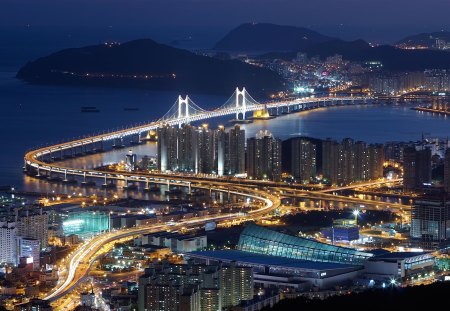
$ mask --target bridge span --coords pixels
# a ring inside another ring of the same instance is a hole
[[[365,103],[371,103],[372,98],[351,96],[345,97],[331,97],[301,98],[269,102],[262,104],[253,99],[244,88],[240,91],[238,87],[231,97],[219,108],[212,110],[205,110],[198,106],[187,96],[184,98],[180,97],[163,117],[156,121],[146,124],[71,141],[32,150],[26,153],[24,159],[24,170],[39,178],[44,171],[49,176],[56,174],[63,177],[63,181],[67,182],[69,176],[80,176],[85,183],[87,179],[104,179],[104,185],[108,187],[108,181],[117,180],[122,180],[126,182],[134,182],[145,183],[147,190],[150,183],[169,184],[174,183],[191,188],[191,182],[171,177],[151,177],[141,176],[131,173],[117,173],[88,169],[79,169],[68,167],[62,162],[51,162],[52,158],[64,159],[65,153],[69,152],[71,156],[78,154],[94,153],[103,150],[103,143],[109,141],[117,141],[122,142],[124,137],[137,135],[139,142],[143,134],[167,125],[174,126],[180,126],[187,123],[232,115],[236,115],[236,120],[244,120],[248,111],[265,110],[288,113],[341,105],[353,105]],[[46,156],[51,161],[45,161]]]

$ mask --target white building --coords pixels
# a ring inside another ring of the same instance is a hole
[[[16,251],[17,247],[16,240],[17,238],[16,233],[15,222],[0,222],[0,263],[7,263],[15,265],[17,264],[17,256]]]

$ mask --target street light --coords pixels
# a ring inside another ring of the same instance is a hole
[[[355,216],[355,225],[357,225],[357,220],[358,216],[360,213],[360,211],[356,209],[356,210],[353,211],[353,215]]]

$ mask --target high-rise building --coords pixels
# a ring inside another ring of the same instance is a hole
[[[434,196],[416,200],[411,210],[411,228],[410,235],[412,244],[425,249],[437,249],[450,246],[450,199],[444,194]]]
[[[125,158],[125,169],[129,172],[134,171],[136,168],[137,162],[137,158],[136,154],[133,153],[132,150],[129,150],[129,151]]]
[[[310,179],[315,176],[316,172],[316,145],[306,139],[302,138],[296,138],[291,140],[291,172],[292,176],[298,180],[303,183],[309,183]]]
[[[354,182],[365,181],[373,179],[377,179],[383,177],[384,149],[383,145],[378,144],[374,145],[367,145],[365,142],[359,141],[355,143],[352,139],[346,137],[340,144],[333,140],[327,139],[322,142],[322,171],[324,178],[332,184],[343,185]]]
[[[450,193],[450,148],[447,148],[445,153],[444,162],[444,188],[445,192]]]
[[[369,162],[370,164],[370,153],[365,142],[359,141],[355,143],[355,168],[354,177],[355,181],[364,181],[370,179],[369,173],[370,171]]]
[[[335,141],[328,138],[322,142],[322,171],[323,177],[329,181],[329,183],[333,185],[338,183],[339,172],[340,150],[340,145]]]
[[[14,222],[0,222],[0,264],[5,263],[16,265],[18,261],[17,260],[17,240],[15,224]]]
[[[37,270],[38,269],[40,268],[40,244],[39,240],[30,238],[18,237],[17,243],[18,249],[18,258],[23,257],[30,258],[32,261],[33,265],[33,269]]]
[[[176,265],[165,262],[160,264],[154,265],[150,268],[146,269],[145,274],[139,278],[138,305],[138,311],[145,311],[149,310],[180,311],[187,310],[198,311],[215,311],[234,306],[245,300],[253,298],[253,273],[251,268],[241,268],[234,265],[227,266],[219,265],[214,265],[194,264],[191,260],[186,264]]]
[[[347,138],[342,141],[340,151],[338,167],[339,167],[340,179],[338,175],[338,184],[349,184],[355,180],[355,159],[354,142],[351,138]]]
[[[158,130],[158,169],[161,171],[176,171],[196,174],[201,173],[205,174],[232,175],[241,174],[245,173],[245,131],[236,126],[227,133],[222,125],[215,131],[210,130],[206,124],[197,128],[188,124],[178,129],[177,128],[168,126],[163,127]]]
[[[214,172],[215,147],[214,146],[214,132],[209,129],[207,123],[198,128],[198,173],[210,174]]]
[[[174,171],[178,170],[178,156],[177,152],[178,148],[177,133],[178,132],[176,128],[171,126],[166,125],[158,129],[157,138],[158,166],[158,170],[162,172],[169,171]]]
[[[369,166],[368,164],[369,172],[368,179],[373,180],[378,179],[383,177],[384,156],[384,146],[380,144],[371,144],[373,145],[369,145],[368,149],[369,157]]]
[[[200,150],[198,147],[199,141],[199,137],[197,128],[188,124],[181,128],[176,131],[176,136],[172,138],[175,142],[173,144],[176,149],[177,164],[175,169],[172,170],[179,171],[191,173],[199,173],[200,171],[199,164],[200,154]]]
[[[241,129],[239,125],[235,125],[235,128],[230,129],[228,137],[229,137],[228,158],[227,170],[228,170],[227,174],[230,175],[245,174],[245,130]]]
[[[30,238],[38,240],[40,244],[41,248],[46,248],[48,244],[48,214],[43,212],[41,208],[38,212],[27,209],[23,211],[19,212],[19,209],[16,209],[16,220],[17,236],[25,238]]]
[[[221,271],[221,277],[222,295],[223,299],[222,306],[223,308],[227,308],[238,305],[242,301],[249,300],[253,299],[254,294],[253,285],[253,272],[252,268],[248,267],[238,267],[234,261],[228,266],[222,266]]]
[[[405,191],[411,191],[431,182],[431,150],[427,148],[417,151],[415,147],[405,147],[403,154],[403,187]]]
[[[248,177],[256,179],[268,179],[278,181],[281,179],[281,140],[273,138],[271,133],[267,131],[260,131],[256,136],[256,138],[251,138],[247,140],[247,173]]]

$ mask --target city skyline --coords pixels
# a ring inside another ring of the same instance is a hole
[[[423,296],[450,288],[450,32],[445,32],[450,3],[440,0],[359,1],[229,0],[78,0],[4,0],[0,16],[0,99],[2,105],[0,143],[5,149],[0,156],[0,311],[253,311],[287,309],[355,303],[369,309],[382,309],[388,298],[403,307],[420,296],[421,302],[440,302],[446,295]]]

